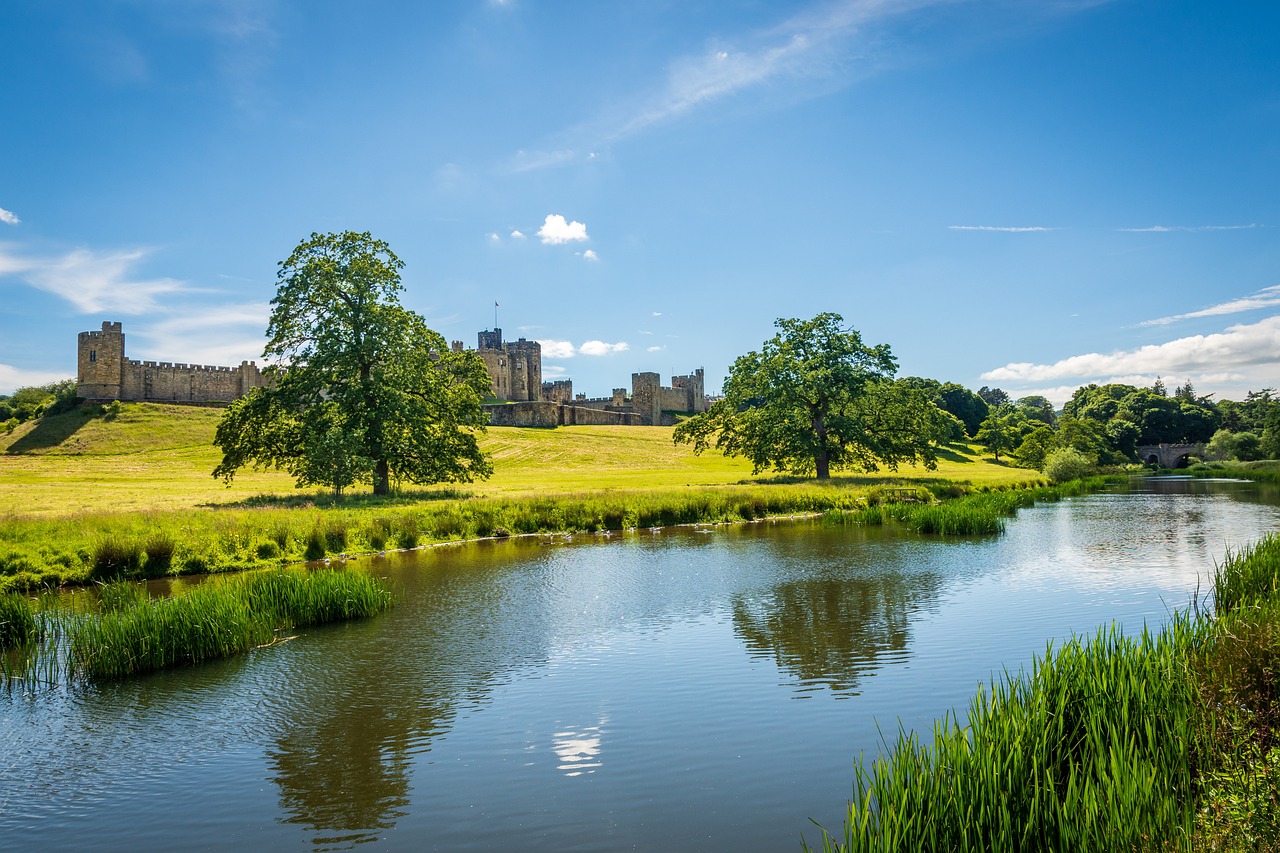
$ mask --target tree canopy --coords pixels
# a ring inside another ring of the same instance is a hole
[[[691,443],[698,454],[714,445],[727,455],[749,458],[756,473],[767,468],[829,479],[831,470],[845,468],[876,470],[881,463],[894,471],[900,462],[920,460],[928,468],[936,467],[935,443],[946,438],[953,420],[931,403],[931,392],[905,381],[893,382],[897,365],[888,345],[867,346],[837,313],[822,313],[811,320],[779,319],[774,324],[780,331],[760,348],[735,359],[723,386],[723,397],[708,410],[677,425],[674,436],[676,443]]]
[[[245,464],[287,469],[300,485],[321,484],[338,491],[357,482],[371,482],[375,494],[388,494],[392,478],[416,484],[488,477],[493,468],[480,450],[476,435],[487,422],[479,402],[490,386],[484,362],[473,352],[453,352],[420,316],[399,305],[401,262],[386,243],[366,233],[311,234],[279,265],[278,286],[267,331],[268,383],[232,404],[221,419],[214,439],[225,455],[213,474],[229,479]]]

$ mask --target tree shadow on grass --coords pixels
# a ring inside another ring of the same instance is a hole
[[[81,407],[65,413],[36,420],[32,428],[13,442],[4,452],[7,455],[21,455],[57,447],[65,442],[90,421],[104,416],[102,407],[94,405]]]
[[[329,509],[355,509],[377,507],[404,506],[446,500],[468,500],[476,497],[472,492],[453,488],[440,489],[399,489],[389,495],[377,496],[367,493],[349,494],[338,496],[326,491],[308,491],[295,494],[262,494],[227,503],[203,503],[198,506],[215,509],[308,509],[312,508]]]

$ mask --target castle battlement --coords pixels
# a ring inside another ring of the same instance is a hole
[[[220,366],[128,359],[125,355],[125,339],[121,322],[103,322],[101,331],[86,331],[78,334],[78,358],[77,395],[89,400],[118,400],[187,403],[231,402],[266,382],[254,362],[245,360],[237,367]]]

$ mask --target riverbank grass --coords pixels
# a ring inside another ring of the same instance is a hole
[[[45,616],[53,626],[50,646],[44,654],[56,654],[59,646],[66,646],[66,675],[73,681],[119,679],[148,672],[230,656],[279,641],[287,631],[327,623],[369,617],[388,608],[392,596],[385,582],[362,572],[346,569],[311,571],[297,568],[268,570],[205,582],[179,595],[152,599],[138,583],[118,582],[101,588],[99,609],[88,614],[53,610]]]
[[[823,832],[824,851],[955,850],[1275,850],[1280,848],[1280,688],[1273,672],[1280,655],[1280,538],[1272,536],[1250,549],[1229,556],[1213,575],[1214,609],[1179,612],[1162,631],[1130,639],[1112,627],[1048,650],[1028,674],[1010,675],[973,699],[964,725],[951,717],[936,724],[929,744],[905,733],[879,758],[856,765],[854,793],[841,840]]]

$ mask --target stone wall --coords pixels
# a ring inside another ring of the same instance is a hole
[[[77,395],[86,399],[100,401],[113,400],[182,403],[232,402],[245,394],[252,388],[264,385],[266,381],[253,361],[243,361],[239,367],[226,367],[132,360],[125,357],[125,339],[121,323],[103,322],[101,332],[81,332],[78,337],[78,362]]]
[[[573,399],[572,380],[543,381],[541,388],[543,400],[557,402],[572,403]]]
[[[622,425],[635,426],[644,425],[644,421],[635,413],[604,410],[548,401],[485,404],[483,408],[489,415],[490,426],[533,427],[552,427],[568,425]]]

